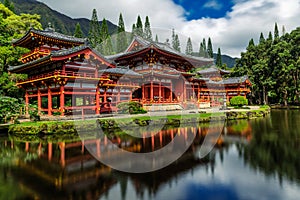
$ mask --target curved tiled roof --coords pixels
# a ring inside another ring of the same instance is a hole
[[[54,39],[61,40],[63,41],[76,43],[83,44],[87,42],[87,40],[83,38],[76,38],[76,37],[63,34],[56,32],[52,30],[39,30],[31,28],[31,29],[27,31],[23,37],[12,42],[15,46],[21,45],[23,41],[25,41],[29,36],[30,38],[32,33],[35,34],[49,38]]]
[[[225,84],[223,85],[230,84],[238,84],[243,83],[247,80],[249,80],[248,77],[249,76],[243,76],[239,77],[232,77],[225,79],[224,79],[220,81],[215,81],[211,80],[206,83],[213,84]]]
[[[203,69],[197,72],[199,74],[204,74],[215,73],[219,73],[228,74],[231,72],[226,70],[225,70],[217,68],[218,67],[212,66],[211,67]]]
[[[133,70],[117,67],[115,68],[108,68],[103,70],[99,70],[100,73],[116,74],[119,75],[127,75],[131,76],[142,77],[142,74],[140,74],[136,72],[133,71]]]
[[[120,57],[128,55],[131,55],[149,48],[152,46],[158,49],[174,55],[182,57],[188,60],[193,60],[205,62],[213,62],[213,59],[209,58],[199,57],[195,56],[187,55],[176,50],[172,48],[167,44],[158,42],[150,41],[136,35],[131,43],[135,40],[142,44],[143,46],[143,47],[135,51],[125,51],[121,53],[113,55],[107,56],[106,57],[106,58],[114,60],[119,58]]]
[[[90,46],[86,45],[80,45],[82,46],[77,46],[72,48],[66,49],[61,50],[53,51],[48,55],[38,59],[16,66],[9,66],[8,70],[10,71],[14,71],[18,69],[19,69],[33,65],[40,63],[44,61],[50,61],[51,59],[51,58],[67,56],[68,55],[82,51],[88,49],[92,51],[98,56],[102,58],[108,63],[112,63],[111,62],[98,52],[92,49]]]

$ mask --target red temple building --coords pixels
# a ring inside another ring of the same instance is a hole
[[[146,110],[152,105],[166,105],[171,109],[185,109],[190,104],[196,105],[198,108],[222,105],[225,97],[228,102],[231,97],[239,95],[246,96],[250,91],[251,84],[247,77],[229,78],[222,78],[222,76],[230,73],[230,72],[213,67],[213,59],[186,55],[171,48],[169,44],[150,41],[136,36],[125,51],[116,55],[104,56],[89,46],[86,39],[77,38],[58,33],[51,29],[41,30],[30,29],[23,37],[13,42],[13,45],[27,48],[31,51],[21,57],[21,65],[8,67],[11,73],[20,73],[28,75],[28,79],[16,84],[25,90],[25,99],[27,110],[29,103],[37,102],[39,113],[48,115],[59,114],[63,116],[67,114],[97,114],[115,111],[118,103],[126,101],[140,101]]]

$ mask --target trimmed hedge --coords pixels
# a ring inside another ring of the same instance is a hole
[[[232,106],[236,106],[241,107],[245,105],[248,105],[248,101],[245,97],[241,96],[234,96],[236,97],[232,97],[230,100],[230,105]]]
[[[138,102],[131,101],[129,102],[124,102],[120,103],[117,105],[118,111],[119,113],[128,114],[138,114],[147,113],[147,111],[143,109],[142,104]]]

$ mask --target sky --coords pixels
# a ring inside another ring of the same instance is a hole
[[[61,1],[55,0],[39,0],[54,9],[73,18],[84,18],[91,19],[92,11],[95,7],[99,20],[106,19],[117,25],[120,13],[122,13],[126,30],[131,31],[132,24],[136,22],[137,16],[140,15],[144,24],[145,16],[149,16],[151,26],[153,35],[157,34],[160,41],[164,42],[167,38],[171,38],[172,28],[179,35],[181,43],[181,49],[184,53],[186,42],[188,37],[192,38],[194,52],[198,52],[200,42],[204,39],[211,38],[214,52],[220,47],[222,53],[234,57],[240,57],[240,53],[245,51],[251,37],[257,42],[261,32],[267,37],[269,32],[274,30],[275,21],[278,25],[280,31],[284,27],[287,33],[300,26],[300,0],[230,0],[226,1],[216,0],[108,0],[65,0]]]

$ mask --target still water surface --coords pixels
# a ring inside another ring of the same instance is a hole
[[[200,127],[185,127],[180,130],[175,128],[162,131],[153,138],[137,140],[130,138],[111,138],[123,148],[131,151],[148,152],[162,147],[170,142],[175,134],[182,134],[182,141],[189,134],[197,134],[193,144],[182,157],[171,165],[156,172],[140,174],[132,174],[115,171],[95,160],[84,147],[81,141],[75,141],[67,136],[63,137],[50,138],[31,136],[27,137],[7,136],[0,138],[0,199],[124,199],[130,200],[135,199],[251,199],[300,199],[300,111],[273,110],[270,115],[262,119],[242,120],[227,123],[223,129],[223,124],[216,124],[209,127],[205,124]],[[199,148],[203,140],[203,136],[219,130],[223,130],[220,138],[215,138],[217,143],[213,151],[203,159],[199,159]],[[101,149],[106,148],[113,153],[113,148],[105,146],[105,139],[102,144],[92,140],[88,141]]]

